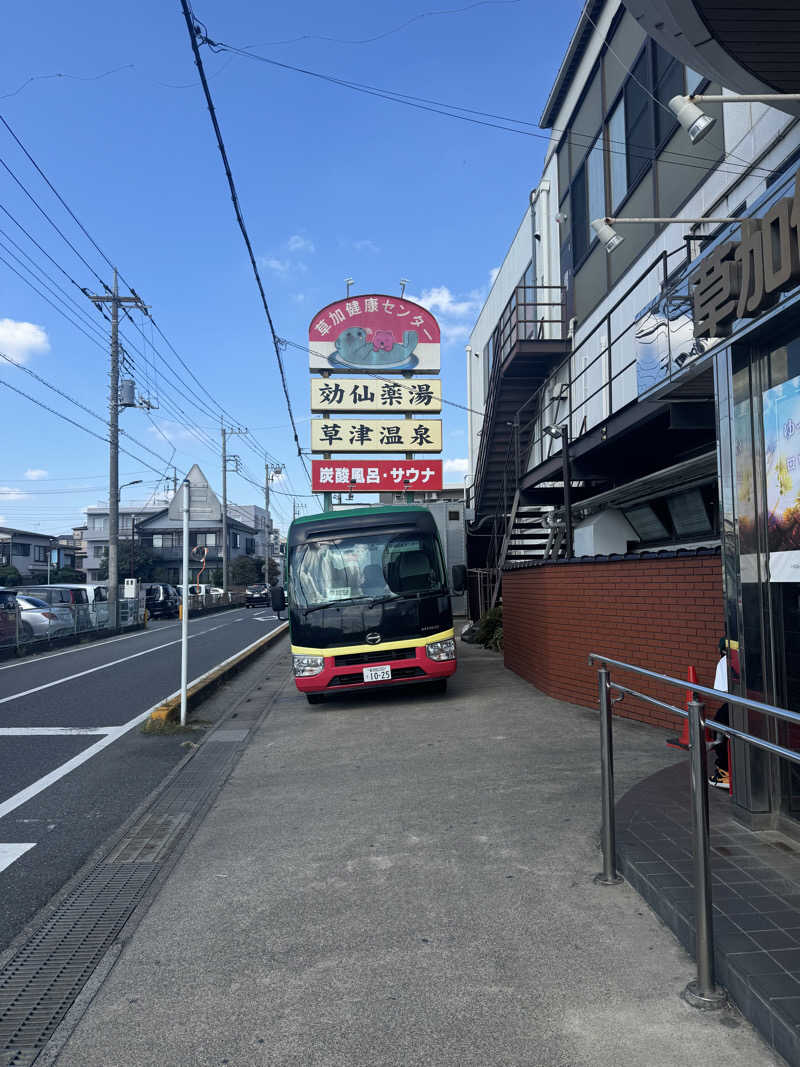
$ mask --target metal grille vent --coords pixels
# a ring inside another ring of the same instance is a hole
[[[95,968],[114,941],[159,869],[157,864],[126,864],[121,866],[100,866],[62,903],[54,914],[0,972],[0,1066],[5,1067],[29,1067],[50,1038]]]

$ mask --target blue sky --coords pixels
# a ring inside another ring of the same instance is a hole
[[[98,244],[148,304],[165,335],[214,398],[288,467],[278,491],[310,492],[292,445],[276,364],[196,74],[178,0],[144,0],[125,11],[87,0],[70,8],[47,0],[10,9],[3,20],[7,47],[0,83],[0,111]],[[399,292],[399,278],[410,279],[406,294],[430,307],[443,327],[442,372],[444,396],[466,403],[464,343],[541,171],[545,141],[448,119],[247,59],[205,51],[203,57],[278,334],[303,344],[314,310],[344,295],[344,278],[354,277],[353,292]],[[581,8],[576,1],[550,6],[519,0],[442,7],[343,0],[334,8],[317,0],[278,5],[200,0],[194,8],[211,38],[332,76],[536,122]],[[25,252],[86,309],[88,339],[0,261],[0,349],[101,416],[107,414],[106,324],[70,280],[95,292],[111,270],[40,179],[5,129],[0,126],[0,156],[85,259],[72,251],[6,171],[0,168],[0,202],[66,273],[62,272],[0,211],[0,257],[18,269]],[[81,520],[81,509],[107,495],[107,450],[103,443],[0,386],[3,413],[0,524],[60,533]],[[204,433],[219,441],[218,424],[193,394],[177,384],[168,367],[187,377],[164,342],[143,322],[144,337],[128,327],[139,390],[161,403],[157,409],[124,411],[120,425],[155,454],[123,440],[137,457],[121,457],[121,482],[141,478],[145,484],[124,491],[123,500],[145,499],[171,459],[180,474],[196,461],[219,488],[219,457],[181,425],[180,406]],[[0,360],[0,378],[102,434],[102,423],[15,367]],[[302,351],[285,351],[288,382],[303,445],[308,448],[308,369]],[[467,443],[465,413],[451,407],[444,415],[446,481],[460,481]],[[228,494],[237,503],[261,502],[258,490],[232,474]],[[240,441],[234,446],[253,475],[261,476],[260,456]],[[279,523],[291,515],[291,497],[273,496]]]

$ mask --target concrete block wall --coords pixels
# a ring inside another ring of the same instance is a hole
[[[597,708],[597,667],[588,667],[588,654],[592,651],[678,678],[686,678],[689,664],[696,667],[699,684],[712,686],[718,655],[718,642],[724,631],[721,558],[718,554],[545,564],[506,572],[503,578],[503,628],[505,665],[547,694],[577,705]],[[626,695],[624,702],[615,706],[616,714],[658,726],[680,729],[683,719]],[[686,691],[653,683],[643,677],[612,670],[612,678],[666,702],[685,706]]]

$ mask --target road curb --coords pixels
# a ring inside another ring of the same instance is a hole
[[[187,701],[197,702],[197,698],[238,668],[253,656],[276,641],[288,631],[289,625],[287,620],[267,634],[192,681],[187,688]],[[151,712],[144,724],[157,726],[177,720],[180,707],[180,689],[166,698]]]

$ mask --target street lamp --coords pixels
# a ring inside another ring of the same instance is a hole
[[[142,483],[142,479],[137,479],[121,485],[118,490],[117,497],[118,503],[121,498],[121,491],[126,487]]]
[[[654,217],[606,217],[592,220],[590,224],[596,235],[609,254],[622,243],[624,239],[610,224],[659,224],[678,223],[691,225],[710,224],[714,225],[741,222],[741,219],[733,217],[710,218]]]
[[[800,101],[800,93],[791,93],[787,94],[739,94],[735,95],[703,94],[677,95],[669,100],[668,105],[681,126],[687,133],[694,145],[703,139],[716,123],[716,119],[703,112],[697,105],[696,101],[719,103],[750,103],[754,102],[768,104],[778,101]]]

